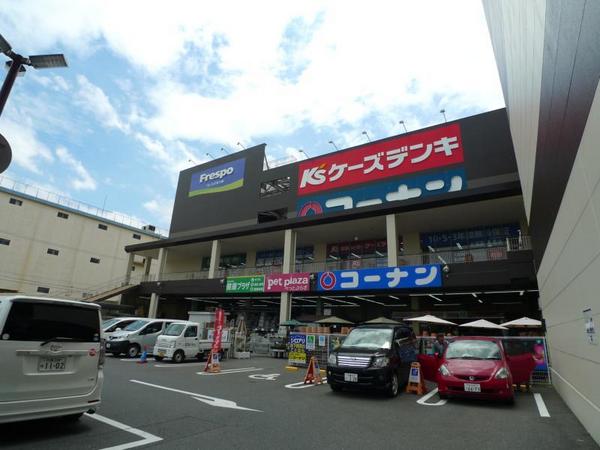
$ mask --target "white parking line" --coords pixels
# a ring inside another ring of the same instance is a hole
[[[548,410],[543,400],[542,395],[538,393],[534,393],[534,397],[539,413],[541,417],[550,417],[549,411]]]
[[[178,393],[188,395],[195,399],[212,406],[233,409],[258,412],[262,412],[263,411],[254,409],[238,406],[236,402],[232,401],[186,391],[145,382],[137,380],[130,380],[130,382]]]
[[[214,373],[206,372],[197,372],[198,375],[206,376],[225,375],[225,374],[240,373],[247,372],[264,370],[265,369],[261,368],[250,367],[248,368],[228,369],[222,370],[219,372]]]
[[[317,384],[304,384],[304,382],[296,382],[298,383],[293,383],[285,385],[285,388],[294,389],[300,389],[317,386],[315,385]],[[323,383],[321,384],[326,384],[327,378],[322,378]]]
[[[85,415],[90,418],[94,419],[124,431],[142,437],[142,440],[140,440],[128,443],[101,449],[102,450],[122,450],[145,445],[163,440],[162,438],[124,424],[109,418],[96,414],[86,414]]]
[[[434,403],[426,403],[427,400],[434,396],[438,392],[438,388],[435,388],[434,390],[419,399],[420,400],[415,401],[419,404],[429,406],[442,406],[447,403],[447,399],[440,399],[438,402]]]

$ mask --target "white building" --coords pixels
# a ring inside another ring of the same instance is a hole
[[[131,264],[130,278],[139,279],[150,270],[150,263],[141,257],[130,258],[124,249],[126,245],[155,241],[160,239],[159,231],[153,226],[143,226],[128,217],[109,212],[10,180],[0,176],[0,292],[18,292],[27,294],[80,299],[128,285],[127,266]]]

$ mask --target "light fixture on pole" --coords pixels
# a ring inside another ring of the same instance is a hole
[[[226,154],[227,154],[227,155],[231,153],[229,152],[223,147],[221,147],[220,150]]]
[[[445,113],[446,112],[445,109],[441,109],[440,112],[443,116],[444,117],[444,121],[447,122],[447,119]]]
[[[339,149],[335,143],[331,140],[327,142],[332,145],[333,145],[337,152]]]
[[[301,153],[303,153],[306,157],[308,159],[311,157],[302,149],[297,150]]]
[[[213,155],[208,152],[206,152],[206,155],[213,159],[214,161],[215,157]]]
[[[400,120],[398,123],[404,128],[405,133],[408,132],[405,124],[404,120]]]
[[[188,159],[188,163],[189,162],[193,164],[197,164],[194,160],[190,159]]]
[[[369,143],[370,141],[371,143],[371,140],[367,132],[368,131],[362,131],[362,134],[365,135]]]
[[[4,81],[0,90],[0,115],[1,115],[17,76],[23,74],[26,70],[24,65],[28,65],[36,69],[52,68],[59,67],[67,67],[67,63],[63,54],[32,55],[28,57],[18,54],[13,51],[11,46],[1,34],[0,37],[0,52],[7,56],[12,60],[5,63],[8,69],[8,73]],[[0,174],[8,167],[12,158],[12,154],[10,146],[1,134],[0,137]]]
[[[241,144],[242,143],[238,141],[236,145],[240,146],[242,149],[243,150],[245,150],[245,147]]]

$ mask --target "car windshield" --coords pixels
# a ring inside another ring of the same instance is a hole
[[[181,335],[181,334],[185,328],[186,324],[173,324],[169,325],[165,333],[164,334],[168,336],[177,336]]]
[[[144,320],[138,320],[130,324],[123,329],[126,331],[137,331],[149,322]]]
[[[102,322],[102,328],[105,329],[117,323],[120,319],[116,318],[111,318],[113,319],[109,319]]]
[[[351,332],[344,341],[341,348],[347,348],[351,347],[353,348],[376,349],[387,349],[391,348],[391,343],[393,330],[389,329],[363,329],[359,328],[351,331]]]
[[[497,360],[501,359],[500,349],[496,342],[483,340],[459,340],[449,344],[446,354],[446,359],[482,359]]]

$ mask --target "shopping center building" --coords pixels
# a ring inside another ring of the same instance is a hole
[[[427,312],[460,322],[482,317],[500,322],[525,315],[539,318],[537,286],[526,218],[506,111],[502,109],[395,136],[278,167],[268,169],[263,144],[180,172],[169,239],[126,246],[130,255],[150,260],[157,271],[124,297],[124,302],[143,308],[149,316],[186,317],[189,310],[210,310],[220,304],[233,317],[244,314],[249,326],[268,329],[289,318],[309,321],[332,314],[358,323],[381,315],[396,319]]]

